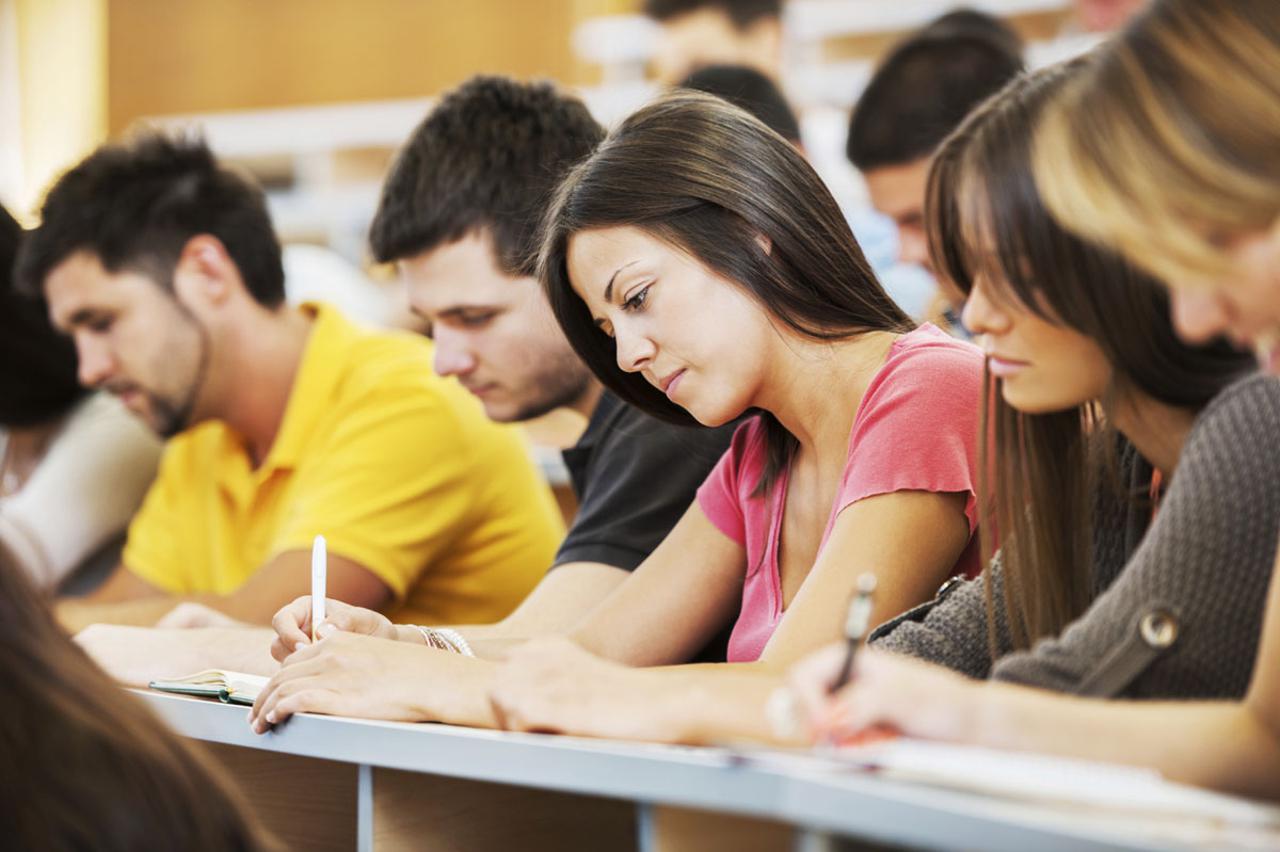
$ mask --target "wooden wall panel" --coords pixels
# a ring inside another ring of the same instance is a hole
[[[437,93],[478,72],[506,73],[520,77],[547,77],[572,83],[589,73],[574,61],[569,47],[572,28],[581,15],[599,11],[595,0],[282,0],[110,0],[108,22],[108,110],[110,130],[114,134],[140,116],[427,96]]]

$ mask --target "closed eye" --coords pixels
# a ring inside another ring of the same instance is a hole
[[[623,311],[630,312],[636,312],[642,309],[647,299],[648,292],[653,285],[650,283],[636,292],[623,302],[621,306]]]
[[[464,314],[457,317],[458,324],[467,328],[478,328],[486,325],[495,318],[497,312],[485,312],[483,313]]]

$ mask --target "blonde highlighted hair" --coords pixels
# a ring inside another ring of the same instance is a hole
[[[1238,234],[1270,229],[1280,217],[1280,3],[1275,0],[1159,0],[1111,44],[1101,48],[1088,70],[1070,85],[1046,112],[1037,132],[1034,159],[1035,179],[1046,205],[1065,226],[1086,238],[1114,248],[1172,286],[1226,276],[1232,271],[1220,241]]]

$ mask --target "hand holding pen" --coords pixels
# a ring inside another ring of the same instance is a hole
[[[874,604],[873,598],[877,583],[876,575],[870,572],[862,574],[858,579],[857,587],[846,617],[844,628],[846,647],[844,659],[836,678],[829,684],[828,693],[833,694],[846,685],[851,678],[856,654],[869,632],[871,616]]]

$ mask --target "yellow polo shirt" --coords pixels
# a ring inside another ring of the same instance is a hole
[[[386,612],[395,620],[430,624],[491,622],[506,616],[545,574],[564,531],[561,517],[518,432],[487,420],[480,404],[456,382],[433,374],[430,341],[407,333],[362,330],[330,307],[304,306],[315,319],[278,434],[264,462],[255,470],[238,435],[220,420],[202,423],[173,438],[166,447],[158,476],[130,527],[122,560],[142,580],[173,594],[232,593],[257,570],[285,551],[309,551],[314,535],[324,534],[330,552],[358,562],[383,580],[395,595]]]

